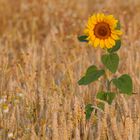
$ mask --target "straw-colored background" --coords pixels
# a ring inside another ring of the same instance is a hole
[[[140,0],[54,0],[0,0],[0,140],[86,140],[140,140],[140,51]],[[125,73],[129,74],[133,77],[135,95],[131,96],[119,96],[111,106],[106,106],[104,113],[98,112],[98,116],[96,119],[93,112],[90,121],[86,121],[84,110],[85,104],[90,103],[96,104],[95,95],[98,88],[98,83],[83,87],[78,86],[77,82],[89,65],[94,64],[102,67],[100,60],[101,50],[90,47],[86,47],[87,44],[79,43],[77,39],[77,35],[82,34],[84,27],[86,21],[91,14],[96,12],[104,12],[108,14],[112,14],[120,20],[124,34],[122,40],[123,44],[119,54],[121,60],[117,74],[118,75]]]

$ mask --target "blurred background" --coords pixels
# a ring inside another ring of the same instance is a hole
[[[125,1],[119,0],[75,0],[8,0],[0,0],[0,139],[3,140],[140,140],[140,94],[140,41],[139,37],[140,33],[140,0],[129,0]],[[88,17],[97,12],[103,12],[107,14],[113,14],[116,18],[120,20],[124,34],[122,38],[122,46],[119,52],[120,59],[119,70],[116,75],[127,73],[131,75],[134,83],[134,95],[130,96],[119,95],[110,107],[107,104],[104,112],[97,111],[97,117],[93,112],[90,120],[86,121],[85,116],[85,104],[90,103],[96,106],[97,102],[95,98],[96,93],[99,87],[99,83],[94,83],[88,86],[78,86],[77,82],[83,74],[88,66],[94,64],[101,67],[100,55],[103,53],[101,49],[96,49],[87,46],[87,44],[78,42],[77,36],[83,34],[83,30]]]

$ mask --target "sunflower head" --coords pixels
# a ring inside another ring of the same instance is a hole
[[[115,45],[116,40],[119,40],[122,33],[119,28],[118,30],[117,27],[117,26],[119,22],[115,19],[113,15],[105,15],[102,13],[100,14],[96,14],[92,16],[89,18],[85,29],[84,32],[88,37],[87,38],[88,42],[95,47],[100,46],[102,48],[109,48],[107,49],[114,47],[112,46],[116,46]]]

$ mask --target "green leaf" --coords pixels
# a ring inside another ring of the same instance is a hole
[[[107,92],[107,100],[108,104],[110,104],[111,106],[112,102],[116,96],[116,94],[112,92]]]
[[[121,25],[119,20],[117,23],[117,25],[116,29],[119,30],[121,29]]]
[[[119,56],[115,53],[111,54],[113,53],[109,54],[107,54],[103,55],[101,59],[103,64],[107,67],[105,68],[107,68],[113,73],[115,73],[118,67],[119,61]]]
[[[96,98],[107,102],[108,104],[112,104],[113,99],[115,98],[116,94],[112,92],[108,92],[100,91],[102,92],[98,92],[96,96]]]
[[[107,50],[110,54],[111,53],[115,52],[119,50],[121,46],[121,40],[117,40],[115,43],[115,46],[112,46],[114,47]]]
[[[81,42],[88,42],[87,39],[88,36],[84,35],[80,36],[78,36],[78,40]]]
[[[95,81],[99,79],[98,78],[102,76],[105,72],[104,70],[96,70],[98,69],[94,66],[90,66],[92,67],[89,67],[86,73],[86,75],[81,78],[78,82],[79,85],[85,85],[90,84],[90,83]]]
[[[114,79],[113,78],[113,82],[116,87],[121,91],[119,92],[125,93],[129,95],[133,94],[132,93],[133,88],[132,81],[131,77],[127,74],[125,74],[121,76],[117,79],[118,78]]]
[[[96,98],[101,100],[106,101],[107,99],[107,94],[105,92],[101,91],[102,92],[98,92],[96,96]]]
[[[93,110],[92,104],[87,104],[85,108],[86,116],[87,121],[89,119],[90,119],[91,114]]]
[[[91,66],[87,69],[86,74],[87,75],[91,73],[96,71],[97,69],[98,68],[94,65]]]

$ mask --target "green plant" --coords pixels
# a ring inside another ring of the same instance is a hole
[[[115,74],[118,69],[119,61],[120,59],[117,53],[117,52],[121,47],[121,39],[117,39],[115,40],[115,44],[110,47],[111,43],[108,48],[108,46],[104,47],[105,52],[101,57],[101,62],[103,63],[104,67],[103,69],[97,68],[97,66],[93,65],[89,66],[85,74],[78,82],[79,85],[89,85],[89,84],[98,80],[100,79],[98,78],[104,77],[104,81],[102,86],[103,88],[105,84],[106,85],[104,90],[104,88],[99,89],[99,90],[96,95],[96,98],[102,101],[104,101],[103,102],[99,102],[98,107],[101,107],[99,108],[104,109],[104,102],[105,102],[107,102],[110,106],[118,93],[123,94],[132,95],[133,86],[131,77],[127,74],[124,74],[119,77],[118,78]],[[106,29],[106,25],[101,20],[101,22],[102,25],[97,29],[92,30],[95,32],[95,31],[98,32],[95,34],[96,38],[101,41],[98,43],[98,47],[100,45],[102,40],[105,42],[106,41],[102,39],[105,37],[105,33],[112,29]],[[85,109],[86,111],[86,118],[89,119],[91,114],[93,110],[92,104],[87,104]],[[78,36],[79,41],[84,42],[88,42],[91,41],[87,39],[88,37],[93,38],[89,35]],[[120,23],[118,20],[116,26],[114,26],[115,30],[120,30]],[[116,91],[112,91],[111,87],[113,84],[116,88]],[[91,39],[92,42],[93,40],[92,44],[96,44],[95,41],[97,41],[96,39],[94,40]],[[91,21],[90,21],[88,21],[88,24],[90,22],[90,26],[90,29],[92,24]],[[97,21],[99,16],[97,14],[96,19]],[[93,24],[94,22],[92,17],[92,19]],[[109,25],[107,28],[110,28]],[[96,23],[96,24],[100,24],[100,23]],[[100,34],[96,36],[96,34]],[[96,28],[96,25],[94,25],[95,27]]]

